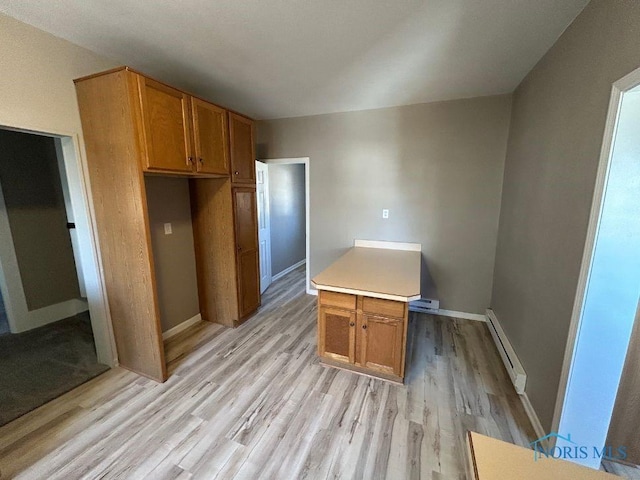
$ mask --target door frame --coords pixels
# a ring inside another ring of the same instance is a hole
[[[2,185],[0,183],[0,240],[0,282],[0,291],[3,301],[6,315],[9,327],[11,333],[16,333],[19,329],[15,318],[23,316],[26,311],[26,301],[16,255],[4,197]]]
[[[640,85],[640,67],[612,84],[609,104],[600,154],[585,243],[569,328],[568,338],[565,351],[554,412],[551,431],[558,432],[567,395],[572,366],[576,355],[576,348],[589,280],[604,201],[604,196],[609,173],[623,95]]]
[[[0,124],[0,128],[15,131],[59,139],[62,153],[71,202],[74,212],[82,260],[82,265],[94,339],[98,362],[106,365],[112,368],[118,366],[118,360],[106,290],[93,204],[86,156],[78,133],[52,129],[45,132],[40,130],[22,126]],[[0,284],[4,283],[3,294],[6,287],[4,272]]]
[[[317,290],[311,287],[310,276],[310,197],[310,157],[293,157],[291,158],[258,159],[258,161],[271,165],[302,164],[305,166],[305,237],[305,266],[306,272],[305,289],[307,294],[317,295]]]

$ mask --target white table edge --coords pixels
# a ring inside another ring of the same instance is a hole
[[[376,292],[339,287],[318,284],[313,281],[311,283],[319,290],[329,291],[333,292],[364,296],[389,300],[399,301],[406,303],[417,300],[421,298],[420,294],[409,296],[396,295],[392,294]]]

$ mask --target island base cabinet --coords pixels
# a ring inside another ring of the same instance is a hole
[[[362,319],[361,334],[360,362],[363,367],[383,373],[402,377],[404,373],[403,350],[405,323],[402,319],[388,318],[367,315],[363,315]]]
[[[321,358],[359,372],[382,377],[383,378],[402,382],[404,375],[408,311],[406,303],[331,292],[320,291],[318,302],[318,353]]]
[[[356,312],[327,307],[321,307],[319,311],[319,337],[318,342],[320,355],[338,361],[350,363],[354,363],[355,359],[355,352]]]

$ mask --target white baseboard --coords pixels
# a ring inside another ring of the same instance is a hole
[[[310,287],[308,289],[307,287],[306,293],[311,295],[318,296],[318,290]]]
[[[526,392],[518,396],[521,400],[524,407],[526,413],[530,420],[534,430],[538,438],[542,438],[546,436],[544,429],[541,424],[540,420],[527,395]]]
[[[483,315],[465,312],[447,310],[443,309],[439,309],[433,314],[444,316],[471,320],[485,322],[486,320],[485,316]]]
[[[189,319],[166,331],[162,335],[164,341],[180,333],[190,327],[202,321],[201,313],[198,314]]]
[[[487,323],[498,352],[512,381],[515,389],[518,394],[524,394],[525,390],[527,377],[524,368],[519,360],[515,351],[492,309],[487,309]]]
[[[281,278],[306,263],[306,259],[304,259],[299,262],[291,266],[275,275],[272,276],[272,282],[273,282]]]
[[[21,333],[70,317],[89,310],[88,304],[85,300],[77,299],[72,299],[63,302],[27,312],[26,318],[22,319],[16,319],[17,330],[11,333]]]

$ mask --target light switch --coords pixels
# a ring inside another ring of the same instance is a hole
[[[165,235],[169,235],[172,234],[172,224],[170,223],[164,223],[164,231]]]
[[[384,219],[388,219],[389,217],[389,210],[387,209],[383,209],[382,212],[382,218]]]

